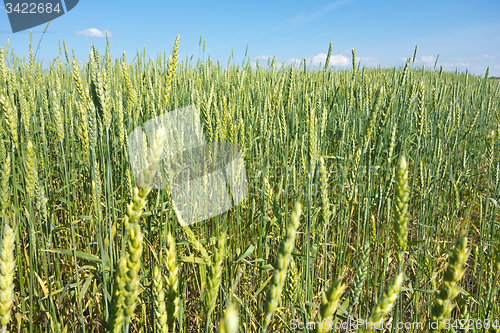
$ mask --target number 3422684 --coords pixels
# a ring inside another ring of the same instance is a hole
[[[14,7],[12,3],[6,3],[6,12],[9,14],[13,12],[21,14],[31,14],[52,13],[52,12],[59,13],[61,10],[58,2],[55,6],[51,3],[23,3],[21,4],[17,3]]]

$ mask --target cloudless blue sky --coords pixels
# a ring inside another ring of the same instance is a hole
[[[304,1],[265,1],[257,0],[249,2],[224,1],[112,1],[80,0],[79,4],[71,11],[51,22],[38,55],[46,61],[59,55],[58,38],[65,39],[69,49],[73,49],[78,59],[88,58],[89,45],[93,43],[104,53],[105,38],[94,36],[107,30],[110,34],[110,50],[115,57],[126,51],[128,61],[133,60],[137,47],[141,52],[145,48],[154,60],[157,54],[171,51],[177,32],[181,35],[179,59],[194,55],[193,61],[198,60],[200,35],[206,42],[205,58],[219,59],[224,67],[234,47],[235,61],[241,65],[247,45],[249,45],[248,55],[253,63],[258,60],[265,65],[269,56],[276,55],[278,63],[305,58],[317,65],[324,62],[330,40],[333,44],[331,64],[337,66],[350,66],[351,48],[356,48],[356,55],[364,65],[403,66],[403,58],[413,56],[414,47],[418,44],[417,66],[433,67],[436,56],[440,55],[438,64],[448,71],[469,69],[472,74],[483,75],[488,65],[492,76],[500,76],[500,0],[483,1],[443,0],[434,1],[374,0]],[[5,46],[8,38],[15,54],[28,53],[29,30],[13,34],[3,4],[0,9],[0,45]],[[36,48],[44,26],[33,27],[33,42]]]

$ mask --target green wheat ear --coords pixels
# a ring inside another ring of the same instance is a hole
[[[302,211],[300,203],[296,203],[291,215],[291,223],[287,229],[285,237],[281,243],[274,267],[275,267],[272,281],[267,292],[267,296],[265,306],[265,314],[263,326],[264,326],[263,330],[265,333],[271,321],[272,316],[278,305],[281,295],[291,257],[291,254],[294,248],[295,244],[297,230],[300,222],[300,216]]]
[[[238,332],[239,323],[238,312],[236,305],[232,302],[227,308],[221,321],[220,326],[220,333],[234,333]]]
[[[127,266],[128,270],[125,276],[124,297],[124,307],[125,323],[128,324],[135,309],[136,305],[136,301],[139,291],[139,271],[141,267],[141,260],[143,245],[143,236],[138,223],[132,223],[129,228],[128,249],[126,255]]]
[[[349,296],[349,304],[351,311],[358,302],[367,276],[370,252],[370,246],[369,242],[365,242],[365,244],[363,248],[362,255],[359,261],[354,278],[353,284]]]
[[[379,325],[383,323],[385,318],[392,310],[395,304],[402,286],[403,278],[403,273],[401,272],[387,285],[382,296],[379,301],[377,305],[372,311],[367,321],[361,328],[361,332],[372,332]]]
[[[36,158],[34,148],[31,140],[28,140],[26,154],[27,159],[26,162],[26,185],[28,194],[30,198],[33,198],[35,193],[35,185],[38,177],[37,175],[37,171]]]
[[[452,302],[460,293],[459,283],[465,273],[466,270],[464,266],[469,254],[466,248],[467,246],[467,239],[465,236],[461,236],[458,241],[454,252],[450,257],[448,267],[444,275],[442,283],[439,292],[436,296],[434,305],[432,308],[431,314],[432,322],[437,323],[437,329],[432,329],[432,324],[430,327],[432,331],[436,330],[438,331],[444,328],[446,318],[447,318],[455,306]]]
[[[322,299],[318,315],[318,321],[320,324],[317,328],[316,333],[325,333],[330,330],[332,321],[335,315],[341,297],[345,290],[345,286],[342,282],[341,277],[333,282],[330,286],[327,291],[322,293]]]
[[[165,294],[163,286],[163,277],[161,273],[161,269],[156,265],[153,270],[153,279],[152,288],[154,308],[155,320],[155,325],[158,332],[168,332],[167,321],[167,315],[165,301]]]
[[[168,274],[166,278],[167,299],[168,317],[168,325],[175,330],[175,322],[178,317],[179,311],[179,299],[178,295],[179,279],[179,269],[176,256],[175,243],[173,236],[169,233],[166,240],[167,249],[166,254],[166,266]]]
[[[395,199],[395,210],[393,223],[394,231],[394,241],[397,251],[397,257],[400,262],[402,261],[407,247],[408,227],[409,216],[408,207],[409,196],[408,175],[408,168],[406,159],[402,154],[399,158],[396,170]]]
[[[153,178],[158,169],[159,159],[162,153],[164,144],[166,139],[166,132],[164,128],[159,128],[149,150],[148,165],[139,176],[137,182],[140,187],[135,186],[131,201],[127,204],[126,211],[124,218],[124,226],[127,231],[128,238],[126,251],[121,256],[115,290],[112,313],[108,319],[108,330],[115,332],[120,331],[123,323],[128,331],[130,319],[136,307],[136,302],[139,292],[139,271],[141,267],[141,261],[143,245],[143,236],[139,222],[143,210],[146,205],[146,199],[151,189],[153,182]]]
[[[224,258],[226,245],[226,234],[227,233],[223,232],[218,239],[213,264],[210,268],[210,277],[209,277],[206,289],[207,316],[207,321],[209,318],[213,311],[214,311],[221,281],[222,270],[222,266]]]
[[[2,328],[2,332],[6,332],[6,328],[11,316],[11,309],[13,304],[14,292],[14,272],[15,268],[14,251],[15,233],[7,223],[4,225],[3,236],[0,246],[0,325]]]
[[[107,332],[112,333],[121,333],[124,321],[124,317],[123,304],[124,298],[123,293],[125,282],[125,276],[127,272],[126,261],[125,256],[122,256],[118,262],[117,269],[114,280],[114,285],[111,305],[110,309],[110,313],[107,324]]]
[[[324,71],[327,71],[329,64],[330,59],[332,50],[332,41],[330,41],[329,47],[325,63]]]
[[[353,69],[352,67],[354,74],[356,71],[356,61],[355,54],[355,50],[353,47],[352,52],[352,65]]]
[[[296,266],[295,262],[293,259],[290,261],[290,265],[289,267],[290,273],[288,276],[287,288],[286,289],[288,293],[290,300],[292,304],[295,304],[299,295],[300,277],[299,273]],[[299,300],[299,306],[301,302]]]
[[[3,111],[5,118],[4,117],[12,141],[15,149],[17,146],[18,140],[18,136],[17,132],[18,124],[17,112],[12,106],[11,102],[8,95],[0,93],[0,111]]]
[[[0,186],[0,218],[6,210],[9,204],[10,194],[9,183],[11,167],[11,160],[10,155],[6,155],[5,161],[3,161],[2,176]],[[2,146],[4,144],[0,143]]]
[[[169,55],[168,62],[168,70],[167,74],[166,83],[165,93],[163,97],[163,103],[166,103],[168,107],[170,102],[172,86],[175,78],[177,66],[178,56],[178,52],[180,37],[179,33],[175,39],[172,55]]]

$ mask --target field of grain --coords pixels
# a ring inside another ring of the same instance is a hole
[[[415,55],[401,68],[366,68],[356,60],[353,48],[351,68],[312,68],[305,62],[287,66],[270,59],[267,64],[252,65],[248,57],[239,65],[231,57],[225,67],[213,61],[178,59],[179,35],[170,56],[166,53],[153,59],[145,52],[114,58],[107,51],[91,47],[88,59],[76,59],[62,41],[59,56],[47,65],[35,60],[32,44],[26,55],[15,55],[7,44],[0,47],[0,203],[2,239],[0,247],[0,322],[3,332],[232,332],[337,331],[347,322],[360,324],[348,328],[368,333],[383,324],[386,331],[398,331],[500,332],[500,227],[499,223],[500,159],[500,81],[465,73],[415,67]],[[147,120],[192,104],[199,111],[206,142],[231,142],[242,148],[249,194],[241,204],[207,221],[187,225],[177,216],[168,190],[151,189],[152,178],[162,165],[157,160],[165,143],[160,131],[151,144],[150,166],[138,181],[133,175],[128,150],[128,134]]]

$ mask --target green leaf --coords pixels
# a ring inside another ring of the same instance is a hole
[[[265,265],[257,267],[262,270],[267,270],[274,269],[274,267],[272,265],[268,264]]]
[[[92,280],[94,276],[94,275],[92,272],[87,278],[80,292],[80,298],[83,298],[85,295]]]
[[[309,301],[305,303],[306,305],[319,309],[319,305],[313,303]]]
[[[67,205],[73,207],[74,205],[74,203],[70,201],[66,200],[66,198],[60,197],[59,196],[58,200]]]
[[[204,260],[202,258],[190,256],[191,257],[179,257],[178,260],[180,261],[192,263],[205,264],[206,264]]]
[[[256,298],[262,291],[267,285],[273,277],[273,275],[272,275],[265,281],[264,281],[255,293],[253,297],[252,298],[253,300],[256,299]]]
[[[492,203],[496,206],[494,207],[498,208],[498,204],[496,200],[493,198],[490,197],[486,199],[491,201],[492,201]]]
[[[248,261],[244,260],[248,263],[254,264],[253,263],[265,262],[266,260],[262,258],[260,258],[250,261]]]
[[[250,244],[248,248],[246,250],[236,261],[237,262],[244,259],[250,255],[255,249],[255,247],[254,246]]]

